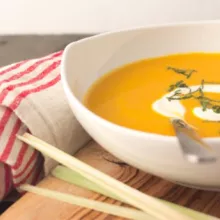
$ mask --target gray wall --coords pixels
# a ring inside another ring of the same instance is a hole
[[[66,35],[42,36],[38,36],[34,35],[36,36],[0,36],[0,66],[2,66],[26,59],[40,57],[51,53],[57,51],[64,49],[66,45],[70,43],[71,42],[76,41],[82,38],[86,37],[87,36],[79,35]]]

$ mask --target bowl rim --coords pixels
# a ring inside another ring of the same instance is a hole
[[[198,21],[180,22],[160,24],[155,24],[137,27],[121,29],[113,31],[110,31],[93,36],[88,37],[75,42],[69,43],[64,50],[61,60],[61,82],[63,86],[64,91],[66,94],[68,102],[73,102],[75,106],[80,109],[80,111],[86,114],[95,121],[97,121],[107,127],[113,129],[117,131],[126,133],[129,135],[133,136],[146,138],[146,137],[155,139],[163,141],[175,141],[178,139],[174,136],[171,136],[142,131],[137,130],[130,128],[125,127],[109,121],[99,116],[91,111],[77,99],[71,89],[67,79],[67,73],[66,69],[67,59],[70,51],[74,46],[90,40],[97,39],[114,34],[125,32],[130,32],[138,30],[143,30],[147,29],[150,30],[155,29],[168,28],[172,27],[174,28],[185,27],[189,27],[207,25],[220,25],[220,20],[206,20],[202,21]],[[219,142],[220,137],[207,137],[203,139],[213,143]]]

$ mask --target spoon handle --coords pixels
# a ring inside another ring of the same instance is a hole
[[[201,163],[199,164],[206,163],[212,163],[216,162],[217,158],[215,156],[213,151],[211,147],[204,142],[199,136],[198,134],[192,127],[182,120],[177,118],[170,119],[173,126],[180,145],[185,158],[190,162],[193,163]]]

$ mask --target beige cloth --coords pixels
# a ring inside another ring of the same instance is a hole
[[[60,64],[62,52],[58,52],[42,58],[24,61],[0,69],[0,160],[0,181],[4,179],[0,184],[0,193],[0,198],[5,196],[11,188],[13,182],[16,187],[25,182],[36,183],[39,175],[40,166],[43,162],[41,156],[31,148],[23,143],[16,139],[16,134],[22,134],[27,131],[47,142],[72,155],[90,139],[88,135],[76,120],[69,106],[60,81]],[[45,158],[44,164],[44,168],[46,175],[57,163],[49,158]]]

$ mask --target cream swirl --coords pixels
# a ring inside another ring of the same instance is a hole
[[[179,117],[184,119],[185,112],[187,111],[180,101],[179,100],[175,100],[169,101],[168,98],[174,94],[176,90],[166,94],[159,99],[155,101],[152,105],[153,110],[162,115],[170,118],[175,117]],[[202,107],[194,107],[192,111],[195,116],[203,120],[207,120],[214,121],[220,120],[220,114],[214,112],[210,109],[203,111]],[[220,85],[206,84],[208,85],[204,85],[203,90],[203,92],[216,93],[220,93]],[[192,86],[190,87],[192,92],[196,90],[201,86],[199,85],[195,85],[197,86]],[[188,88],[181,88],[181,93],[184,94],[188,93]]]

